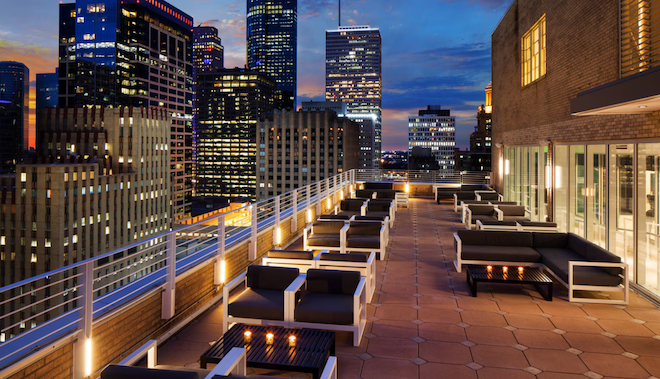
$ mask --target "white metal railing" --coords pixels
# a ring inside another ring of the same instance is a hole
[[[177,277],[187,274],[209,262],[215,262],[214,283],[219,286],[229,280],[224,271],[224,254],[249,241],[248,260],[253,262],[257,257],[257,235],[273,229],[273,246],[281,243],[281,223],[291,218],[291,231],[299,230],[296,214],[304,211],[307,222],[309,210],[315,207],[317,215],[323,201],[333,205],[341,199],[337,192],[358,181],[373,180],[405,180],[427,183],[451,182],[458,181],[479,183],[484,180],[484,175],[461,174],[453,175],[424,172],[396,172],[384,170],[351,170],[275,197],[222,214],[134,243],[123,248],[14,283],[0,288],[0,378],[4,376],[44,346],[67,337],[82,343],[85,348],[73,349],[83,354],[90,349],[93,322],[119,310],[138,297],[157,292],[163,292],[162,319],[169,319],[175,316],[175,285]],[[76,355],[73,378],[86,377],[85,357]]]
[[[424,170],[416,171],[396,170],[374,169],[361,169],[356,172],[358,182],[367,181],[397,181],[411,183],[431,183],[436,184],[440,183],[457,184],[490,184],[490,172],[455,172]]]

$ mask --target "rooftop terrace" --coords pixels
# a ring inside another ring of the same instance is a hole
[[[463,225],[449,203],[438,205],[431,199],[411,199],[409,209],[399,208],[387,260],[377,262],[379,280],[376,294],[368,309],[368,321],[363,340],[359,347],[352,346],[350,333],[337,332],[338,344],[337,352],[339,377],[373,379],[404,378],[510,378],[569,379],[576,378],[647,378],[660,375],[660,310],[635,294],[631,294],[629,306],[568,303],[566,289],[555,284],[555,299],[548,303],[532,286],[500,285],[481,286],[477,298],[470,296],[464,274],[457,274],[451,261],[453,254],[453,233]],[[159,363],[166,364],[199,368],[199,357],[222,333],[222,306],[218,304],[201,316],[159,348]],[[307,377],[303,374],[270,373],[278,376]]]
[[[199,223],[154,239],[155,243],[136,252],[109,253],[118,263],[128,260],[135,269],[119,269],[108,274],[103,256],[49,273],[49,280],[61,274],[74,275],[78,301],[67,312],[9,338],[0,345],[0,378],[73,378],[94,377],[109,363],[119,361],[150,338],[159,340],[158,364],[199,368],[200,356],[222,333],[222,286],[276,245],[301,248],[300,230],[320,213],[327,213],[359,180],[404,180],[399,185],[410,184],[410,208],[399,208],[385,261],[377,261],[378,281],[375,297],[368,306],[368,322],[360,347],[353,347],[350,333],[336,332],[339,378],[555,378],[660,378],[660,310],[632,292],[628,306],[570,303],[564,286],[555,285],[553,302],[546,301],[532,286],[481,284],[477,298],[470,296],[464,274],[458,274],[452,263],[454,246],[453,233],[464,225],[449,203],[437,204],[430,198],[437,176],[361,176],[351,171],[236,212],[236,221],[225,215]],[[31,293],[14,291],[47,279],[39,278],[0,289],[1,305]],[[153,268],[145,272],[143,266],[133,266],[136,255],[144,253]],[[305,374],[261,372],[257,374],[301,377]],[[96,275],[105,271],[110,280]],[[111,286],[124,279],[117,289]],[[89,341],[84,350],[80,341]],[[7,312],[0,319],[10,320]]]

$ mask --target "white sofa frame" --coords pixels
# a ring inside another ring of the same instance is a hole
[[[245,378],[247,375],[247,351],[245,348],[233,347],[222,359],[207,375],[204,379],[211,379],[216,375],[236,377],[237,378]],[[157,340],[150,340],[136,350],[130,355],[118,363],[118,365],[125,366],[132,366],[139,361],[146,355],[147,357],[147,368],[156,368]],[[321,374],[320,379],[337,379],[337,358],[334,356],[330,356],[327,361]]]
[[[475,192],[475,200],[479,201],[483,200],[481,198],[481,193],[492,193],[497,191],[483,190],[478,190],[476,191]],[[504,201],[504,198],[502,194],[498,194],[498,201]]]
[[[309,260],[305,259],[287,258],[277,258],[269,257],[267,254],[262,260],[262,265],[267,266],[272,266],[292,268],[297,268],[302,273],[306,273],[310,269],[317,268],[314,259]],[[321,254],[330,252],[327,250],[321,250]]]
[[[223,287],[223,333],[227,332],[231,324],[238,323],[242,323],[256,325],[271,325],[276,326],[289,327],[290,323],[293,318],[293,311],[295,304],[295,288],[305,281],[305,274],[300,274],[284,291],[284,320],[273,320],[253,318],[237,317],[229,315],[228,306],[230,302],[230,292],[243,282],[247,289],[247,270]]]
[[[366,214],[368,203],[370,199],[369,199],[365,201],[361,207],[360,211],[360,215],[363,216],[367,215]],[[333,211],[333,214],[336,215],[340,212],[341,212],[341,206],[340,208],[341,203],[337,204],[336,204]]]
[[[332,246],[310,246],[308,243],[308,239],[313,233],[313,223],[305,227],[303,235],[303,250],[309,251],[310,250],[321,250],[338,251],[345,254],[346,238],[346,234],[350,225],[346,224],[340,231],[340,247]],[[344,220],[327,220],[330,221],[346,221]]]
[[[360,343],[366,324],[366,295],[366,278],[362,276],[353,295],[353,324],[349,325],[328,324],[301,322],[293,320],[290,324],[290,328],[303,328],[329,330],[340,331],[347,331],[353,333],[353,345],[357,347]],[[304,283],[300,283],[296,290],[296,291],[300,289]]]
[[[497,215],[498,219],[498,220],[503,221],[504,219],[504,212],[501,210],[500,210],[498,206],[495,206],[495,211]],[[524,213],[528,216],[530,216],[526,218],[530,221],[531,221],[532,212],[528,209],[525,208]]]
[[[456,247],[454,253],[454,265],[458,273],[462,273],[462,266],[471,264],[478,265],[517,266],[534,267],[538,267],[548,272],[559,281],[562,285],[568,289],[569,297],[569,302],[599,303],[603,304],[622,305],[627,305],[629,301],[629,267],[627,263],[623,262],[618,263],[606,262],[574,261],[569,261],[569,265],[568,284],[559,277],[550,269],[542,263],[530,262],[516,262],[473,260],[463,260],[461,256],[462,252],[462,242],[457,233],[454,233],[454,238],[456,242]],[[574,266],[621,268],[622,272],[623,283],[616,286],[600,286],[578,285],[574,284]],[[609,300],[589,298],[578,298],[574,296],[574,292],[579,290],[586,291],[615,292],[623,292],[624,296],[624,300]]]
[[[381,261],[385,259],[385,255],[387,250],[387,246],[389,243],[389,227],[388,223],[381,223],[380,236],[380,249],[366,248],[348,247],[346,233],[343,234],[342,241],[342,253],[353,252],[364,252],[368,253],[373,252],[379,252]],[[350,224],[345,225],[350,227]]]

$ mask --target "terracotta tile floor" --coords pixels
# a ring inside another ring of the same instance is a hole
[[[647,378],[660,377],[660,331],[660,310],[632,292],[629,307],[568,303],[566,289],[556,284],[554,301],[546,302],[531,286],[482,285],[476,298],[469,296],[464,275],[456,273],[452,263],[453,249],[453,231],[463,226],[449,204],[438,205],[429,199],[411,199],[409,208],[398,211],[387,260],[378,262],[378,284],[372,304],[368,305],[369,319],[361,345],[353,348],[349,333],[337,333],[339,377],[368,379],[411,378],[531,379],[610,378]],[[221,333],[221,305],[216,305],[159,349],[159,363],[199,368],[199,356]],[[308,378],[305,374],[269,373],[269,375]]]

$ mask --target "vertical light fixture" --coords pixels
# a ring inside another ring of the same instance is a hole
[[[551,187],[551,182],[550,184],[551,176],[551,167],[550,165],[546,165],[545,168],[545,187],[546,189],[550,189]]]
[[[562,187],[562,183],[561,181],[562,177],[561,172],[561,167],[559,166],[555,166],[555,188],[557,188],[557,189]]]
[[[220,265],[220,280],[223,285],[226,281],[226,263],[224,259],[222,259]]]
[[[85,370],[84,374],[86,378],[92,374],[92,342],[91,338],[88,338],[85,342]]]
[[[307,223],[311,223],[312,221],[312,212],[311,208],[308,208],[306,213],[307,215]]]
[[[505,162],[505,175],[509,175],[510,171],[510,160],[507,159]]]
[[[406,183],[405,186],[405,192],[408,193],[410,192],[410,188],[409,183]]]

